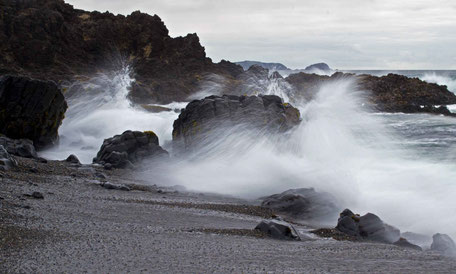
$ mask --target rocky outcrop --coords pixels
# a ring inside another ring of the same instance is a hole
[[[251,66],[255,65],[260,66],[266,69],[271,70],[286,70],[290,69],[288,68],[284,65],[280,63],[268,63],[256,61],[241,61],[239,62],[235,62],[235,64],[242,66],[242,67],[244,70],[248,70]]]
[[[0,171],[5,171],[17,166],[17,162],[16,161],[1,144],[0,146]]]
[[[61,91],[54,82],[34,80],[25,77],[5,76],[0,79],[0,132],[8,137],[15,139],[31,139],[36,147],[41,148],[56,142],[58,138],[58,129],[62,122],[67,106],[65,99]]]
[[[10,154],[22,157],[29,158],[36,158],[38,157],[34,146],[32,141],[27,139],[14,139],[8,138],[4,136],[0,136],[0,145],[2,145]]]
[[[309,71],[313,70],[330,71],[331,71],[331,68],[325,63],[315,63],[317,64],[313,64],[306,67],[305,70]]]
[[[275,220],[263,220],[254,228],[264,233],[272,238],[282,240],[293,240],[300,241],[301,239],[299,235],[293,226],[283,221]]]
[[[243,72],[242,67],[226,61],[216,64],[207,58],[196,34],[190,34],[184,37],[171,38],[165,25],[157,15],[153,16],[136,11],[127,16],[79,10],[61,0],[31,0],[27,1],[0,1],[1,14],[0,19],[0,73],[17,73],[29,75],[38,78],[58,80],[72,80],[74,75],[91,75],[100,70],[113,70],[128,65],[132,68],[136,82],[131,89],[130,98],[136,102],[145,103],[168,103],[172,101],[183,101],[198,88],[207,73],[215,73],[231,78]]]
[[[333,196],[327,193],[316,192],[313,188],[302,188],[298,189],[291,189],[281,193],[262,198],[261,206],[271,209],[276,213],[295,220],[306,221],[314,221],[321,222],[326,220],[335,218],[339,209]]]
[[[369,240],[389,243],[393,243],[397,242],[400,238],[400,232],[398,229],[391,226],[383,222],[376,214],[368,213],[362,216],[355,214],[349,209],[345,209],[340,215],[336,228],[338,230],[351,236],[360,237]]]
[[[451,115],[445,105],[456,104],[456,95],[449,91],[446,86],[442,86],[432,83],[428,83],[417,78],[411,78],[404,76],[391,73],[381,77],[369,75],[357,75],[338,72],[329,77],[313,74],[301,73],[303,72],[287,76],[286,81],[291,84],[296,91],[297,95],[309,100],[313,98],[321,85],[327,82],[343,78],[353,78],[357,80],[359,89],[366,92],[366,96],[369,102],[376,108],[381,111],[389,112],[422,113],[442,114]]]
[[[205,137],[207,132],[220,128],[241,127],[245,126],[249,129],[262,130],[267,130],[273,132],[282,132],[290,129],[300,122],[300,111],[289,104],[283,102],[280,97],[271,95],[265,96],[243,96],[225,95],[223,96],[210,96],[200,100],[195,100],[189,103],[186,108],[182,110],[177,120],[174,121],[173,128],[173,141],[176,143],[182,143],[185,149],[198,142],[195,141]]]
[[[113,137],[105,139],[97,155],[92,162],[101,164],[108,168],[112,167],[117,168],[134,167],[135,164],[145,159],[150,159],[158,157],[168,156],[168,152],[160,147],[158,137],[151,131],[142,132],[138,131],[126,131],[120,135],[116,135]]]
[[[456,256],[456,245],[452,239],[448,235],[444,234],[436,233],[438,234],[433,235],[433,241],[431,245],[431,250],[434,250],[443,254],[447,256]]]

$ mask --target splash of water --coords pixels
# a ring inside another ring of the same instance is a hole
[[[166,112],[156,115],[131,104],[127,98],[129,87],[134,80],[130,76],[130,69],[126,67],[122,70],[110,73],[102,73],[86,81],[79,81],[72,84],[68,89],[66,98],[69,107],[62,125],[59,130],[60,139],[58,145],[42,152],[41,156],[52,159],[65,159],[70,153],[78,156],[82,163],[91,163],[99,149],[104,139],[120,134],[126,130],[152,130],[159,136],[162,145],[171,139],[172,122],[179,115],[173,111]],[[184,104],[175,103],[165,106],[172,108],[181,108]]]
[[[448,75],[438,74],[435,72],[431,72],[433,73],[426,73],[420,78],[424,81],[431,83],[436,83],[440,85],[446,85],[449,91],[456,93],[456,79],[455,79]]]

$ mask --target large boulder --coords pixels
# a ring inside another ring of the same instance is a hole
[[[34,146],[32,141],[28,139],[12,139],[4,136],[0,136],[0,145],[2,145],[10,154],[22,157],[29,158],[36,158],[38,157]]]
[[[354,214],[351,210],[345,209],[340,215],[336,228],[338,230],[349,235],[354,236],[360,237],[369,240],[376,241],[388,243],[393,243],[397,242],[400,238],[400,230],[383,222],[376,214],[368,213],[362,216],[358,214]]]
[[[135,164],[145,159],[149,159],[157,157],[168,156],[168,152],[160,147],[158,137],[151,131],[142,132],[138,131],[132,131],[128,130],[120,135],[116,135],[110,138],[105,139],[97,155],[93,160],[94,163],[98,163],[107,166],[118,168],[132,167]]]
[[[7,151],[1,144],[0,147],[0,171],[5,171],[18,165],[16,161]]]
[[[40,148],[55,143],[58,137],[58,129],[63,119],[67,106],[65,99],[60,89],[54,82],[34,80],[26,77],[10,76],[5,76],[0,79],[0,132],[8,137],[15,139],[29,139],[33,141],[35,147]]]
[[[447,256],[456,256],[456,245],[450,236],[443,234],[438,233],[432,236],[433,240],[433,241],[431,245],[431,250],[434,250],[439,252]]]
[[[245,96],[226,95],[222,96],[210,96],[200,100],[195,100],[189,103],[186,108],[182,110],[177,120],[174,121],[173,128],[173,140],[175,143],[182,144],[186,150],[196,143],[196,141],[206,137],[208,132],[212,132],[218,128],[227,128],[240,127],[262,131],[275,132],[281,132],[289,130],[300,122],[300,111],[287,103],[284,103],[280,97],[272,95],[258,96]]]
[[[333,196],[327,193],[317,192],[312,188],[302,188],[298,189],[291,189],[281,193],[262,198],[262,206],[271,209],[275,212],[296,220],[315,221],[323,221],[335,218],[339,209]]]
[[[273,238],[281,240],[297,240],[297,241],[301,240],[300,236],[299,235],[293,226],[283,221],[275,220],[262,220],[255,228],[255,229],[260,231]]]

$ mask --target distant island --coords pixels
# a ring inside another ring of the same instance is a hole
[[[325,71],[329,71],[332,69],[325,63],[317,63],[306,67],[305,69],[306,71],[318,69],[319,70]]]
[[[289,68],[284,65],[280,63],[268,63],[257,61],[242,61],[238,62],[235,62],[235,64],[240,65],[244,70],[248,70],[252,65],[258,65],[266,69],[273,70],[289,70]]]

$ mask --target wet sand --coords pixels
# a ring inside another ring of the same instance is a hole
[[[75,167],[68,163],[51,161],[45,164],[28,159],[19,159],[20,166],[17,170],[1,173],[0,204],[0,236],[0,273],[48,273],[61,272],[78,273],[82,272],[113,273],[137,272],[152,273],[261,272],[316,273],[326,272],[345,273],[373,272],[418,273],[455,273],[456,261],[430,251],[417,251],[379,243],[339,241],[319,237],[308,232],[313,228],[300,225],[296,226],[304,240],[299,242],[274,240],[252,230],[263,218],[271,217],[272,212],[257,206],[255,202],[209,194],[188,193],[155,186],[144,186],[144,182],[134,180],[128,171],[107,171],[92,167]],[[132,191],[107,189],[100,186],[101,179],[94,173],[98,170],[106,174],[108,182],[128,184]],[[23,195],[41,191],[45,199],[38,199]]]

